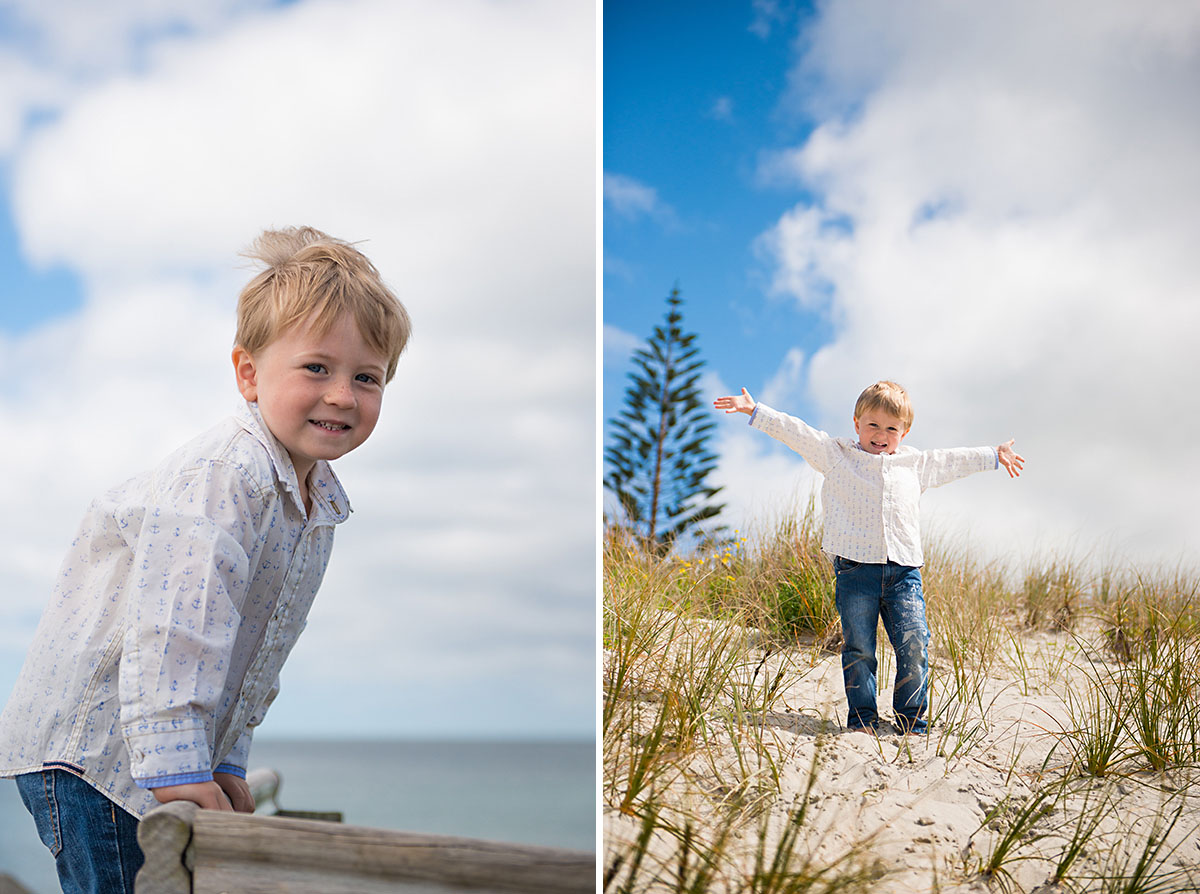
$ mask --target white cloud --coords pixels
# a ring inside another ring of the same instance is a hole
[[[732,121],[734,114],[734,102],[732,98],[726,95],[721,95],[713,103],[709,111],[709,117],[721,121]]]
[[[61,97],[64,87],[60,79],[53,74],[39,69],[8,48],[0,47],[0,157],[6,156],[15,148],[26,125],[26,120],[35,110],[52,107]]]
[[[604,200],[615,213],[630,220],[635,220],[644,216],[649,217],[661,223],[674,223],[675,213],[672,207],[660,199],[656,189],[626,175],[606,172],[603,177]]]
[[[203,4],[187,0],[107,0],[102,4],[81,0],[9,0],[5,4],[7,15],[6,25],[24,54],[50,64],[65,75],[95,77],[144,62],[144,54],[157,42],[175,35],[209,35],[229,25],[231,19],[270,5],[270,0],[208,0]]]
[[[784,407],[795,404],[798,398],[798,391],[805,368],[805,353],[798,348],[793,348],[788,351],[780,367],[765,385],[757,399],[773,407]]]
[[[1200,121],[1191,110],[1200,74],[1200,7],[1176,4],[1072,3],[958,7],[937,3],[846,2],[823,7],[795,76],[807,106],[819,126],[788,160],[793,174],[819,197],[816,206],[789,211],[763,240],[777,266],[776,287],[811,306],[828,306],[837,329],[835,340],[811,357],[809,383],[824,421],[844,418],[859,388],[881,377],[906,383],[916,402],[915,447],[999,442],[1013,436],[1030,463],[1022,480],[956,484],[925,499],[934,514],[965,522],[1002,552],[1058,544],[1105,543],[1139,558],[1194,559],[1200,527],[1186,494],[1191,469],[1200,461],[1200,422],[1176,411],[1192,402],[1188,387],[1195,379],[1194,340],[1200,329],[1200,260],[1193,250],[1200,238]]]
[[[752,0],[753,19],[747,29],[761,39],[767,39],[770,35],[773,28],[785,22],[787,18],[786,10],[782,9],[779,0]]]
[[[331,231],[372,240],[372,248],[427,273],[457,264],[460,278],[478,269],[460,264],[463,247],[489,243],[498,227],[514,227],[544,251],[522,253],[511,261],[531,273],[589,237],[595,223],[570,212],[593,191],[581,158],[595,137],[590,102],[579,102],[591,76],[590,51],[572,53],[590,32],[578,10],[471,0],[433,6],[363,1],[351,4],[307,3],[248,21],[208,42],[181,41],[159,48],[157,66],[145,74],[118,78],[80,98],[52,128],[44,129],[18,163],[15,202],[31,253],[40,261],[63,260],[96,276],[123,266],[223,265],[265,222],[320,221]],[[547,109],[563,109],[559,125],[549,120]]]
[[[603,339],[604,365],[606,369],[621,367],[627,364],[634,351],[643,343],[641,338],[612,324],[605,324],[603,328]]]
[[[81,276],[86,301],[79,313],[0,344],[0,410],[22,428],[6,435],[5,454],[25,470],[9,498],[38,511],[0,521],[0,561],[10,581],[3,619],[29,634],[78,515],[94,492],[153,463],[175,445],[232,410],[235,399],[229,360],[236,292],[252,274],[236,255],[264,225],[308,223],[361,244],[412,312],[416,335],[385,398],[383,416],[369,443],[337,465],[356,511],[344,528],[311,623],[285,675],[285,691],[267,723],[309,732],[323,697],[355,702],[362,731],[468,731],[480,718],[460,705],[465,680],[506,680],[488,717],[504,714],[510,730],[589,733],[594,717],[595,342],[594,11],[588,4],[464,0],[443,4],[319,0],[196,27],[148,47],[144,66],[126,66],[65,98],[61,113],[20,143],[13,165],[15,214],[22,242],[38,262],[63,264]],[[364,708],[397,701],[396,689],[412,684],[441,695],[448,712],[440,718]],[[159,26],[176,8],[150,4],[136,20]],[[319,679],[355,680],[355,686],[305,688]]]

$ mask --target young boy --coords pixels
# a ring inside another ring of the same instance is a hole
[[[265,232],[248,254],[267,265],[239,297],[237,333],[232,358],[237,386],[245,402],[235,416],[189,442],[152,470],[111,490],[91,503],[59,573],[18,682],[0,720],[0,776],[16,777],[21,796],[53,854],[64,892],[134,892],[134,875],[143,860],[135,838],[138,819],[159,803],[187,799],[209,809],[251,812],[255,807],[245,780],[251,736],[277,692],[277,675],[300,632],[329,560],[334,526],[346,519],[351,507],[328,462],[362,445],[377,423],[385,384],[391,380],[410,333],[409,316],[370,262],[352,246],[309,227]]]
[[[906,390],[894,382],[880,381],[864,390],[856,403],[853,419],[858,440],[832,437],[792,417],[755,402],[744,387],[740,395],[717,398],[715,408],[748,414],[750,425],[778,439],[805,458],[822,476],[823,550],[832,557],[836,578],[835,597],[843,632],[842,667],[849,709],[847,726],[853,731],[874,731],[879,727],[876,699],[876,629],[880,616],[897,658],[893,704],[896,724],[903,733],[926,734],[928,632],[920,571],[923,560],[919,531],[919,498],[923,491],[976,472],[1004,466],[1012,478],[1019,476],[1025,459],[1012,450],[1013,440],[999,446],[921,451],[900,444],[911,428],[914,414]]]

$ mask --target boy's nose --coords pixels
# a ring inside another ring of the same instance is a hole
[[[354,406],[356,402],[352,386],[347,382],[337,382],[332,384],[326,393],[325,400],[335,406],[348,408]]]

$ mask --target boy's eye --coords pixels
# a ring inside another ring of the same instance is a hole
[[[361,373],[356,376],[357,381],[374,384],[377,383],[376,377],[370,374],[365,373]]]
[[[308,371],[312,372],[317,373],[323,372],[325,369],[324,365],[319,363],[308,363],[305,367]]]

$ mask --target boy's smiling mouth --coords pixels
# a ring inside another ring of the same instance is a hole
[[[314,419],[308,419],[309,423],[327,431],[338,432],[349,430],[350,426],[347,424]]]

